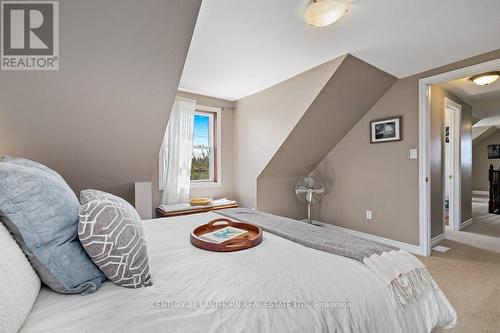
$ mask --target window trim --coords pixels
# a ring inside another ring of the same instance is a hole
[[[222,171],[222,164],[221,162],[222,150],[220,149],[221,145],[221,108],[207,106],[196,104],[195,114],[205,114],[209,113],[213,115],[210,118],[210,129],[214,136],[211,149],[212,159],[214,164],[215,174],[210,176],[211,179],[207,181],[205,180],[195,180],[190,182],[190,188],[205,188],[222,187],[222,181],[221,177]],[[210,170],[210,173],[213,173],[213,170]],[[215,158],[212,156],[215,155]]]

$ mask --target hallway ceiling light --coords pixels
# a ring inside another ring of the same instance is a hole
[[[330,25],[337,21],[341,18],[347,13],[348,9],[347,3],[342,0],[313,0],[308,6],[305,12],[305,18],[306,22],[313,26],[322,27]]]
[[[496,81],[500,76],[500,72],[488,72],[490,73],[485,73],[474,76],[470,79],[477,85],[488,85]]]

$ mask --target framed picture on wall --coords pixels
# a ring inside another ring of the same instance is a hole
[[[398,141],[402,140],[402,129],[401,131],[402,117],[400,116],[376,120],[370,122],[370,143],[380,143],[385,142]]]
[[[488,145],[488,159],[500,159],[500,144],[494,144],[492,145]]]

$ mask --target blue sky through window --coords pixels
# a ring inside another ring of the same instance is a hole
[[[209,116],[195,115],[194,118],[194,141],[193,145],[196,146],[209,146]]]

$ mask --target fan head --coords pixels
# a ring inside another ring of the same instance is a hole
[[[298,181],[295,188],[295,192],[299,200],[305,203],[315,203],[320,201],[325,192],[325,187],[323,182],[319,178],[311,176],[306,176]]]

